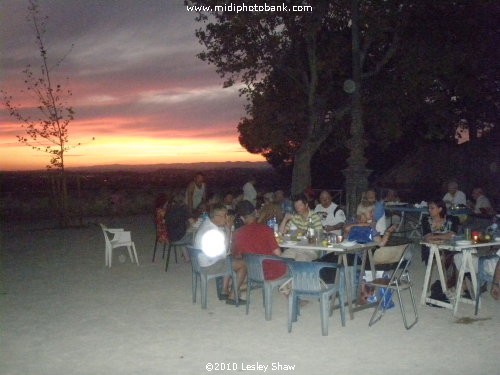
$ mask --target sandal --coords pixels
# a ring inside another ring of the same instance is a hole
[[[226,301],[226,304],[231,305],[236,305],[236,301],[233,299],[229,299],[229,297]],[[246,304],[246,300],[240,299],[239,300],[238,304],[240,305],[242,304]]]
[[[227,300],[229,296],[228,294],[221,293],[219,296],[219,300]]]

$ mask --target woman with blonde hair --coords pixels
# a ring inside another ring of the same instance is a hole
[[[259,211],[259,214],[256,222],[266,224],[269,220],[275,217],[278,223],[280,223],[283,218],[283,213],[279,204],[271,202],[264,204]]]

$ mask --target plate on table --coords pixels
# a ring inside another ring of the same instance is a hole
[[[291,241],[285,241],[281,244],[284,246],[288,246],[295,245],[299,242],[297,241],[293,241],[289,240]]]
[[[472,243],[472,241],[470,240],[459,240],[455,242],[456,244],[456,245],[460,246],[467,245],[471,245]]]
[[[348,247],[351,247],[357,244],[357,242],[355,241],[344,241],[340,243],[342,246]]]
[[[386,202],[385,205],[388,206],[405,206],[409,203],[401,202]]]

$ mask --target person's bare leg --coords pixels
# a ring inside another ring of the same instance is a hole
[[[237,277],[237,285],[235,285],[231,291],[229,298],[230,299],[234,299],[235,297],[235,291],[239,291],[239,289],[243,282],[245,281],[247,273],[246,266],[244,261],[240,259],[233,259],[233,269],[236,273]]]
[[[229,295],[230,287],[231,287],[230,283],[231,279],[227,276],[224,277],[223,288],[223,294],[228,295]]]
[[[492,296],[495,300],[499,300],[500,298],[500,261],[498,261],[496,265],[493,279],[493,283],[491,288],[491,292],[490,292]]]

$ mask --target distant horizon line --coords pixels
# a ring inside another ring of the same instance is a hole
[[[124,164],[118,163],[91,165],[87,166],[67,167],[66,166],[65,171],[104,170],[108,171],[113,170],[140,170],[166,168],[179,168],[183,167],[189,169],[207,169],[229,165],[237,165],[241,167],[247,166],[248,167],[254,167],[258,166],[262,168],[267,167],[272,168],[267,161],[225,161],[223,162],[189,162],[183,163],[179,162],[175,163],[163,163],[131,164]],[[44,168],[40,169],[28,169],[6,170],[0,170],[0,173],[19,172],[45,172],[49,169]]]

